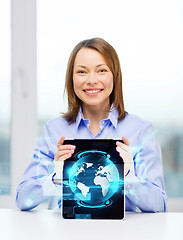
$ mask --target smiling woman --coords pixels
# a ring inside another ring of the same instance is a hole
[[[73,79],[74,91],[77,96],[83,103],[82,107],[85,114],[86,114],[86,110],[89,106],[91,108],[106,109],[105,116],[102,118],[106,118],[108,114],[110,103],[110,95],[113,89],[113,76],[111,71],[107,65],[102,55],[98,51],[91,49],[86,48],[82,48],[78,53],[75,60],[73,75]],[[85,66],[81,65],[85,62]]]
[[[151,123],[131,114],[125,112],[123,101],[122,86],[122,75],[119,60],[116,52],[112,46],[104,40],[100,38],[93,38],[82,41],[76,45],[69,58],[66,76],[66,82],[65,86],[68,98],[68,112],[65,114],[47,122],[41,140],[37,145],[34,152],[33,159],[25,172],[17,192],[17,204],[20,209],[27,210],[31,209],[53,196],[59,196],[57,185],[63,184],[62,179],[62,174],[64,162],[74,154],[77,148],[76,146],[68,144],[64,144],[65,139],[120,139],[124,142],[116,141],[116,154],[121,157],[124,163],[125,187],[126,192],[125,199],[125,207],[127,211],[137,211],[137,210],[153,212],[166,211],[166,194],[164,190],[164,186],[161,154],[159,146],[154,135],[154,131]],[[85,175],[86,180],[89,177]]]
[[[122,89],[122,76],[119,58],[114,48],[108,43],[104,40],[99,38],[95,38],[82,41],[76,45],[71,54],[69,60],[66,74],[66,78],[65,89],[67,93],[68,99],[68,112],[64,116],[68,122],[72,123],[75,121],[82,101],[82,108],[86,115],[86,111],[85,104],[93,105],[94,106],[98,105],[98,109],[105,109],[104,118],[106,117],[106,111],[109,112],[110,106],[112,103],[117,110],[118,108],[119,115],[118,120],[123,119],[125,115],[123,96]],[[83,102],[83,99],[89,100],[85,102]]]
[[[113,87],[118,79],[113,79],[112,67],[111,67],[109,59],[109,54],[114,55],[115,50],[106,42],[102,39],[98,38],[94,38],[89,40],[83,41],[75,47],[76,52],[77,54],[72,56],[71,53],[71,58],[73,57],[74,62],[73,69],[73,75],[71,79],[66,78],[66,82],[72,83],[73,85],[72,93],[78,103],[81,101],[83,103],[78,105],[80,108],[82,105],[82,110],[85,118],[90,120],[89,128],[95,137],[99,133],[101,129],[98,123],[99,123],[101,119],[106,119],[109,113],[110,107],[113,102],[114,101],[109,99],[112,98]],[[79,109],[77,108],[75,109],[75,113],[73,116],[73,111],[71,110],[70,116],[71,116],[76,118]],[[123,82],[120,77],[118,82]],[[123,102],[123,98],[121,98],[121,102]],[[66,115],[66,119],[68,119],[67,114]],[[118,65],[120,65],[119,62],[118,60]],[[74,109],[73,105],[72,109]]]

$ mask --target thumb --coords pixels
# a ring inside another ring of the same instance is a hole
[[[65,137],[63,135],[58,142],[57,144],[57,148],[58,147],[62,145],[65,139]]]
[[[129,146],[130,144],[130,143],[127,138],[123,136],[122,139],[125,145]]]

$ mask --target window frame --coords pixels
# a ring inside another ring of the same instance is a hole
[[[10,175],[11,179],[10,194],[4,194],[0,195],[0,208],[16,208],[15,201],[17,187],[21,180],[22,175],[29,163],[31,158],[37,135],[37,62],[36,47],[37,43],[36,30],[37,10],[36,12],[37,4],[37,0],[11,0],[11,90],[11,118],[10,155],[11,168]]]

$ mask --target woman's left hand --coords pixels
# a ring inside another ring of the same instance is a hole
[[[116,149],[119,153],[124,162],[125,177],[127,174],[128,176],[128,174],[133,163],[133,159],[130,152],[130,147],[129,149],[130,144],[127,138],[123,137],[122,138],[122,139],[124,143],[122,143],[118,141],[116,143],[116,147],[117,145]]]

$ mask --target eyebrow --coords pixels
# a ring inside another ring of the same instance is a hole
[[[96,66],[99,67],[104,65],[107,66],[106,64],[100,64]]]
[[[79,67],[86,68],[86,66],[80,65],[76,66]]]
[[[95,67],[99,67],[104,65],[107,66],[106,64],[99,64]],[[79,67],[86,68],[88,67],[81,65],[76,66]]]

